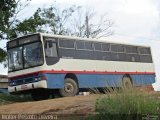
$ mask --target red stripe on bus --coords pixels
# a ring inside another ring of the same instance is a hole
[[[115,72],[105,71],[93,71],[95,70],[91,71],[85,71],[87,70],[81,71],[72,71],[58,70],[44,70],[42,71],[34,72],[20,75],[12,77],[8,77],[11,78],[13,78],[11,79],[21,77],[29,75],[31,75],[35,74],[35,75],[39,73],[56,73],[61,74],[68,73],[83,74],[141,74],[148,75],[155,74],[155,72],[121,72],[113,71]]]
[[[39,72],[43,73],[69,73],[84,74],[155,74],[155,72],[121,72],[113,71],[115,72],[105,71],[84,71],[86,70],[82,71],[71,71],[57,70],[46,70],[42,71]]]

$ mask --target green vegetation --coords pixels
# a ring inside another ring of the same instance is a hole
[[[3,94],[4,93],[0,94],[0,105],[8,104],[18,102],[23,102],[32,101],[32,100],[31,96],[27,95],[17,95]]]
[[[94,120],[122,120],[120,119],[127,120],[141,120],[145,115],[149,114],[156,119],[157,115],[160,115],[160,100],[157,95],[151,95],[143,93],[138,92],[140,91],[134,90],[122,90],[122,92],[120,93],[116,92],[113,94],[109,94],[98,99],[97,98],[96,107],[96,112],[97,114],[89,118],[89,119]]]

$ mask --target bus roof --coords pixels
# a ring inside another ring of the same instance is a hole
[[[112,44],[116,43],[114,44],[118,43],[116,44],[129,45],[134,46],[145,47],[149,47],[151,46],[144,45],[130,44],[131,43],[127,44],[129,43],[117,42],[113,41],[113,42],[106,39],[102,39],[88,38],[84,38],[72,36],[56,35],[54,34],[42,33],[38,33],[42,35],[42,36],[46,36],[59,38],[63,38],[77,40],[91,41],[97,42],[101,42],[105,43],[103,42],[110,43],[114,43]]]
[[[145,47],[149,47],[151,46],[144,45],[130,44],[131,43],[127,44],[129,43],[117,42],[113,41],[113,42],[106,39],[100,39],[88,38],[84,38],[72,36],[58,35],[46,33],[32,33],[34,34],[30,34],[19,37],[17,38],[25,37],[29,35],[34,35],[39,34],[43,36],[54,37],[59,38],[63,38],[77,40],[92,41],[97,42],[101,42],[106,43],[104,42],[109,43],[117,44],[128,45],[132,46]],[[18,39],[16,38],[12,40]]]

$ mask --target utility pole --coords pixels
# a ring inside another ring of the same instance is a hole
[[[90,35],[89,30],[89,25],[88,20],[88,16],[86,14],[86,30],[87,38],[89,38],[89,33]]]

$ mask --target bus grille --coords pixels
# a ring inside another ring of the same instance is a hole
[[[9,83],[10,86],[13,86],[25,84],[35,82],[36,82],[40,79],[35,79],[35,77],[29,77],[31,78],[27,78],[23,79],[25,78],[16,80],[10,80]]]
[[[29,83],[33,82],[35,80],[32,78],[28,78],[24,79],[16,80],[16,84],[18,85],[22,84]]]

